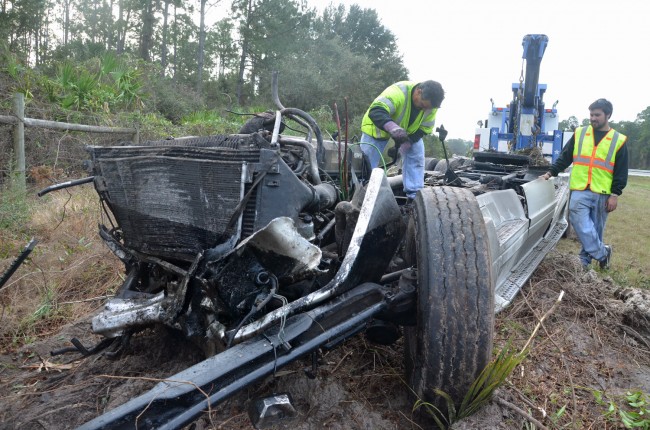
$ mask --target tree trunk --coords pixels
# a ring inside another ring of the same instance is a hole
[[[140,40],[140,57],[147,62],[151,61],[151,49],[153,37],[155,18],[154,14],[155,10],[155,0],[150,0],[145,2],[142,12],[142,28]]]
[[[242,42],[242,50],[240,58],[239,72],[238,77],[236,92],[237,100],[239,105],[243,105],[243,91],[244,75],[246,63],[248,52],[248,31],[250,28],[251,17],[252,11],[252,0],[248,0],[248,5],[246,19],[246,25],[245,30],[242,34],[243,41]]]
[[[205,29],[205,7],[207,0],[200,0],[200,15],[199,38],[199,43],[197,61],[197,79],[196,88],[198,93],[201,94],[202,92],[203,82],[202,77],[204,61],[204,54],[205,36],[206,38]]]
[[[117,46],[116,48],[117,54],[122,54],[124,50],[126,29],[126,22],[128,22],[124,20],[124,0],[119,0],[118,5],[118,10],[117,33]]]
[[[107,41],[106,46],[108,50],[111,50],[114,46],[115,26],[115,22],[113,18],[112,12],[114,7],[114,0],[110,0],[108,9],[109,13],[110,22],[108,26],[107,33],[108,31],[107,37]]]
[[[33,28],[34,40],[34,64],[37,68],[40,64],[40,48],[41,50],[40,41],[42,24],[41,20],[42,14],[40,9],[36,11],[35,20],[35,24]]]
[[[64,38],[63,45],[65,46],[68,44],[69,40],[70,15],[70,6],[71,0],[65,0],[63,5],[64,9],[64,25],[63,23],[64,29],[63,27],[64,33]]]
[[[177,8],[175,3],[174,5],[174,30],[173,35],[174,33],[173,50],[173,80],[176,85],[177,81],[177,51],[178,47],[177,45],[178,41],[178,37],[177,35],[178,31],[177,18]]]
[[[167,66],[167,44],[168,16],[168,12],[169,4],[170,0],[165,0],[163,14],[163,26],[162,35],[161,58],[161,76],[164,77],[165,75],[165,70]]]

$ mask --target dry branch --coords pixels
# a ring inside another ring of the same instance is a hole
[[[495,397],[496,402],[501,405],[513,411],[536,426],[541,430],[547,430],[549,429],[536,419],[526,412],[520,408],[513,404],[499,397]]]

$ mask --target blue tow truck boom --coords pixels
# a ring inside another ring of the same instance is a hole
[[[546,108],[543,98],[547,88],[546,84],[539,84],[539,77],[541,61],[548,43],[548,37],[543,34],[529,34],[523,37],[523,53],[522,57],[525,61],[525,76],[523,68],[519,83],[512,83],[513,100],[505,107],[496,107],[492,100],[492,107],[487,120],[476,130],[473,148],[475,158],[480,157],[482,151],[514,154],[529,151],[537,147],[543,156],[550,161],[554,161],[559,155],[566,140],[563,131],[558,129],[557,100],[550,108]],[[571,136],[568,132],[567,138]]]

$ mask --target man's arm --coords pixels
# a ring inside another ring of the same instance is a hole
[[[617,208],[618,196],[620,196],[627,183],[628,171],[628,162],[627,141],[619,150],[616,157],[613,174],[611,194],[607,200],[605,206],[607,212],[612,212]]]
[[[552,165],[549,170],[552,176],[556,176],[567,168],[572,164],[573,160],[573,155],[575,143],[575,133],[565,145],[560,155]]]
[[[413,143],[414,143],[420,140],[425,134],[425,132],[423,130],[419,129],[417,131],[410,135],[409,136],[409,140]]]
[[[572,164],[573,160],[573,154],[575,143],[574,134],[567,142],[558,158],[549,169],[549,171],[538,177],[547,180],[563,171]]]
[[[612,194],[621,195],[623,191],[627,184],[628,176],[628,163],[629,161],[627,147],[627,141],[619,150],[616,157],[613,174],[612,187]]]
[[[394,121],[386,110],[381,107],[373,107],[369,112],[368,116],[376,126],[387,131],[394,140],[397,147],[405,143],[409,142],[407,132],[396,123]]]
[[[376,126],[384,130],[384,125],[388,122],[394,120],[390,116],[388,111],[380,107],[376,106],[371,108],[368,115],[369,117]]]

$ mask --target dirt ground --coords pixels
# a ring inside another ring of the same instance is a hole
[[[549,254],[527,285],[507,309],[498,314],[494,340],[496,352],[510,340],[514,348],[522,347],[543,315],[550,309],[564,290],[562,301],[545,320],[534,339],[527,358],[515,370],[491,401],[476,414],[452,425],[456,429],[532,429],[527,414],[548,428],[602,429],[623,427],[605,416],[606,406],[596,403],[594,393],[602,393],[605,399],[617,399],[626,392],[637,390],[650,393],[650,293],[646,290],[621,290],[602,273],[594,271],[583,273],[575,257],[554,252]],[[100,339],[90,332],[90,314],[41,340],[15,351],[5,351],[0,357],[0,429],[71,429],[123,403],[128,399],[151,388],[155,383],[201,360],[201,352],[165,329],[148,330],[133,337],[128,354],[115,361],[99,354],[83,359],[76,352],[50,357],[51,351],[70,346],[69,340],[74,337],[89,347]],[[407,429],[433,428],[416,413],[402,378],[403,373],[401,340],[391,346],[380,346],[370,343],[361,335],[322,355],[314,379],[307,376],[310,360],[294,363],[217,407],[185,428],[190,429],[252,429],[246,410],[251,399],[276,393],[290,392],[298,413],[297,417],[276,427],[290,429]]]

